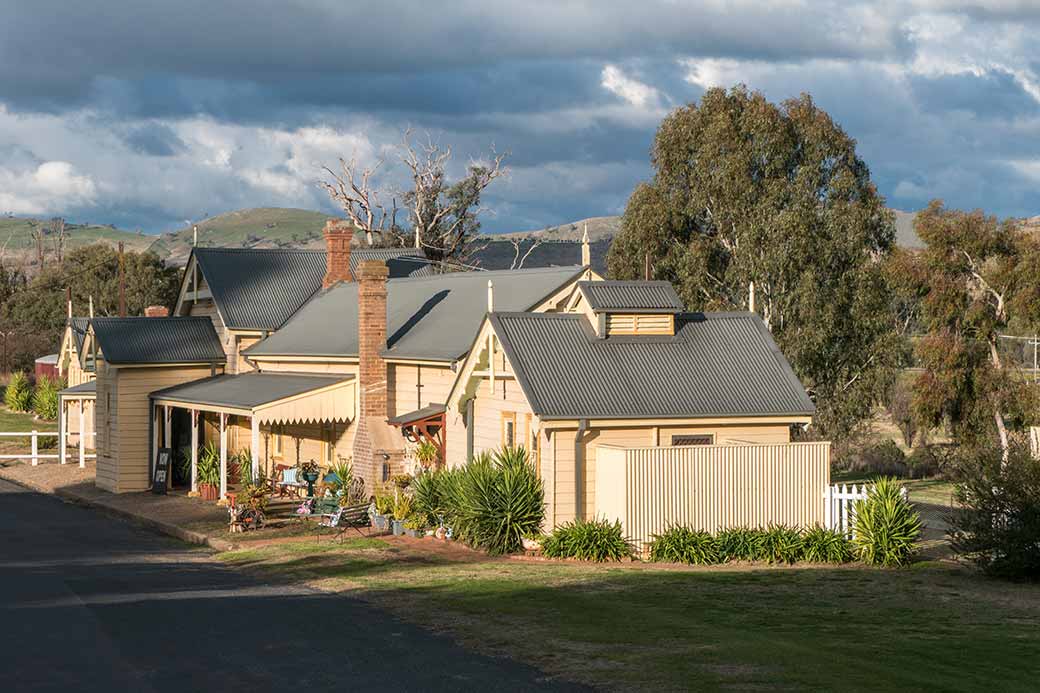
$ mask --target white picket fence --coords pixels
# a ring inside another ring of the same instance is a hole
[[[852,537],[856,502],[867,498],[870,490],[867,484],[857,485],[835,484],[827,487],[824,494],[826,526],[830,529],[837,530],[850,537]],[[907,495],[907,490],[904,486],[900,491],[905,499]]]
[[[29,453],[22,453],[0,454],[0,459],[30,459],[32,466],[38,466],[40,459],[60,459],[63,465],[66,461],[62,450],[58,449],[53,453],[40,453],[39,438],[43,437],[60,436],[58,431],[41,431],[33,430],[29,432],[0,432],[0,437],[27,437],[31,439],[31,449]],[[96,453],[86,454],[82,442],[79,447],[79,454],[80,466],[84,466],[84,460],[96,458]],[[85,435],[92,436],[96,433],[90,432]]]

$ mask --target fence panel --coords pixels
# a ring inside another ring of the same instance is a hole
[[[621,521],[629,538],[642,549],[658,533],[674,523],[710,531],[741,526],[764,526],[771,523],[805,526],[825,522],[823,498],[829,479],[830,447],[828,442],[804,443],[692,446],[684,447],[620,448],[600,447],[597,452],[597,515]],[[600,503],[599,498],[612,499],[609,503]],[[623,492],[616,489],[617,484],[623,485]]]

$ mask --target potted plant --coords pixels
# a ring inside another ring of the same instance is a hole
[[[394,502],[393,509],[392,532],[394,536],[399,536],[404,533],[404,525],[405,521],[412,513],[412,500],[410,496],[401,493]]]
[[[385,494],[377,494],[374,499],[373,527],[380,531],[385,531],[389,529],[388,525],[393,512],[394,504],[394,500],[392,496]]]
[[[220,458],[219,449],[211,442],[205,445],[198,458],[197,465],[197,481],[200,498],[210,501],[217,500],[219,496],[220,472]]]
[[[404,522],[405,532],[406,535],[413,538],[421,538],[425,536],[425,524],[419,516],[414,514]]]
[[[418,463],[422,472],[428,471],[434,464],[438,456],[438,450],[435,444],[429,440],[425,439],[418,443],[414,451],[414,458]]]
[[[320,468],[316,461],[312,459],[306,462],[303,462],[298,465],[300,476],[308,485],[308,497],[314,497],[314,484],[318,479],[320,475]]]

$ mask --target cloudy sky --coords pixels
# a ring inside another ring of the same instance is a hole
[[[534,228],[587,216],[620,213],[635,183],[648,176],[648,150],[656,125],[671,108],[697,99],[706,87],[744,83],[777,101],[807,90],[856,140],[890,206],[912,211],[936,196],[959,208],[981,207],[1001,216],[1040,215],[1040,3],[1026,0],[869,2],[816,0],[601,0],[597,2],[461,0],[442,10],[429,2],[318,0],[112,0],[76,4],[62,0],[0,0],[0,213],[64,216],[154,231],[167,230],[185,220],[250,206],[289,206],[333,210],[317,183],[321,166],[344,156],[371,162],[392,149],[407,126],[454,146],[458,167],[494,147],[510,153],[511,174],[490,191],[485,228],[494,231]],[[386,166],[387,184],[399,173]]]

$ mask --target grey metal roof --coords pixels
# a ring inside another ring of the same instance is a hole
[[[273,330],[279,327],[321,287],[326,267],[326,251],[278,249],[196,248],[193,253],[227,327],[232,329]],[[430,271],[430,266],[419,250],[355,248],[351,253],[351,270],[355,271],[358,264],[365,259],[380,259],[387,262],[393,277],[419,276]]]
[[[644,336],[597,338],[584,314],[493,313],[490,319],[535,413],[545,418],[652,418],[777,415],[809,415],[815,408],[760,318],[750,313],[680,314],[676,319],[676,336]]]
[[[63,397],[79,395],[79,396],[96,394],[96,381],[93,380],[60,390],[58,394]]]
[[[86,317],[73,317],[69,322],[72,329],[72,335],[75,341],[76,351],[77,355],[81,354],[84,340],[89,326],[90,319]]]
[[[649,313],[665,312],[670,313],[680,312],[685,308],[669,281],[634,281],[608,280],[606,281],[584,281],[579,283],[579,289],[593,310],[603,312],[639,311]]]
[[[34,363],[47,364],[57,364],[58,360],[59,354],[55,353],[39,357],[35,359]]]
[[[330,376],[282,373],[249,373],[236,375],[219,375],[155,391],[149,395],[153,398],[193,404],[219,406],[242,409],[249,409],[354,379],[353,375],[340,375]]]
[[[405,413],[388,419],[388,424],[395,425],[407,424],[445,413],[447,409],[445,404],[441,403],[435,403],[414,411]]]
[[[453,362],[467,353],[487,311],[487,281],[493,281],[495,306],[510,311],[528,310],[581,275],[583,267],[564,267],[485,272],[463,272],[387,281],[388,347],[384,353],[388,357]],[[316,295],[279,330],[244,352],[251,356],[339,356],[356,357],[358,352],[357,330],[358,308],[356,283],[342,283]]]
[[[113,364],[211,363],[225,361],[226,357],[210,317],[172,317],[160,318],[138,317],[119,318],[115,317],[98,317],[91,321],[92,328],[106,362]]]

